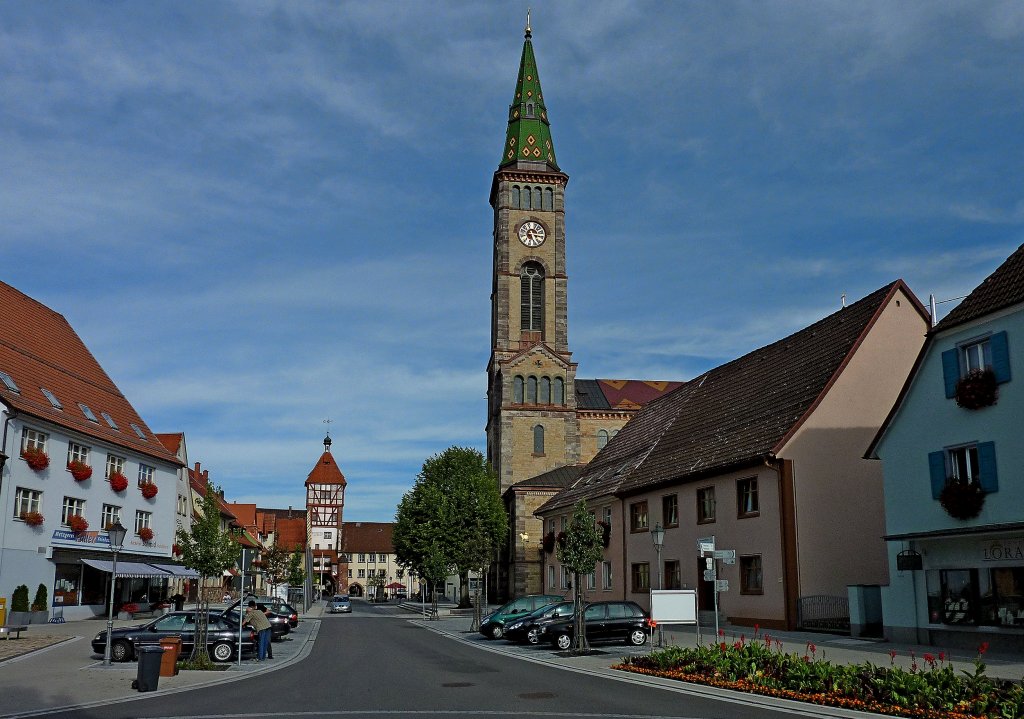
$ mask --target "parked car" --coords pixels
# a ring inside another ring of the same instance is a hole
[[[629,601],[606,601],[588,604],[584,610],[584,619],[587,642],[614,641],[624,641],[635,646],[643,645],[647,640],[650,623],[648,614],[636,603]],[[556,647],[563,650],[569,649],[573,644],[575,615],[544,620],[538,623],[538,633],[541,641],[548,641]]]
[[[299,621],[299,616],[297,610],[290,604],[278,598],[274,597],[272,602],[263,603],[273,613],[286,617],[291,628],[296,628]],[[259,599],[257,599],[257,603],[260,604]]]
[[[543,594],[537,595],[529,595],[512,600],[493,612],[483,617],[479,630],[482,635],[491,639],[499,639],[503,636],[506,623],[512,619],[523,616],[539,608],[561,601],[565,598],[559,595]]]
[[[348,595],[335,595],[328,603],[326,608],[329,613],[351,613],[352,609],[351,601]]]
[[[257,604],[257,608],[264,612],[271,625],[271,639],[276,642],[292,631],[288,616],[270,611],[266,609],[266,605]],[[221,614],[237,625],[239,614],[237,603],[222,612]]]
[[[540,640],[538,626],[541,621],[554,618],[568,617],[572,616],[574,609],[574,601],[562,601],[542,607],[518,618],[512,619],[507,622],[504,629],[504,638],[510,641],[520,643],[538,644]]]
[[[191,653],[195,641],[196,621],[196,611],[171,612],[156,618],[145,624],[113,629],[111,636],[111,660],[118,662],[125,662],[136,658],[139,647],[159,644],[160,639],[171,637],[180,637],[182,641],[182,651],[185,656]],[[236,654],[239,636],[238,624],[221,615],[220,611],[210,611],[208,617],[208,628],[207,645],[210,656],[216,661],[223,662],[231,660]],[[242,631],[242,656],[255,650],[256,634],[247,624]],[[93,638],[91,645],[94,652],[104,655],[107,633],[104,629]]]

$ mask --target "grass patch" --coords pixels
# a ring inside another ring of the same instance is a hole
[[[176,664],[179,670],[216,671],[225,671],[229,668],[229,664],[222,664],[213,662],[207,655],[198,655],[195,659],[189,659],[181,660]]]

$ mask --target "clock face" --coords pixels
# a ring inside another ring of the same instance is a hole
[[[540,246],[544,242],[546,237],[546,233],[542,225],[533,221],[527,221],[522,224],[518,231],[518,236],[521,242],[526,246],[531,248]]]

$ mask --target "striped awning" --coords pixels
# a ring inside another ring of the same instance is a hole
[[[199,579],[199,574],[196,570],[177,565],[152,564],[153,567],[167,572],[173,576],[178,578]],[[120,576],[120,571],[118,573]]]
[[[150,577],[163,578],[174,577],[173,573],[164,570],[149,564],[134,562],[117,562],[116,576],[123,578],[146,578]],[[90,559],[81,559],[82,563],[104,572],[109,573],[113,571],[113,561]]]

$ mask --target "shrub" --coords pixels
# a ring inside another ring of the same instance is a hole
[[[11,608],[11,612],[25,612],[29,611],[29,591],[27,585],[22,585],[17,586],[12,595]]]
[[[48,591],[45,584],[40,583],[37,588],[31,607],[32,611],[48,611]]]

